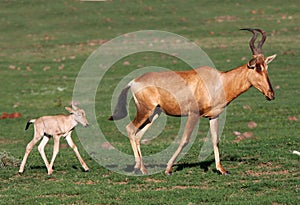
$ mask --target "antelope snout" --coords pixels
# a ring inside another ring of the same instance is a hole
[[[270,101],[275,99],[275,95],[274,91],[270,90],[265,96],[266,96],[266,99]]]
[[[88,127],[89,125],[89,123],[86,119],[85,121],[81,121],[80,124],[84,127]]]

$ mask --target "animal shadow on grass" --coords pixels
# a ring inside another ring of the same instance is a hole
[[[194,163],[179,163],[174,165],[174,172],[182,171],[183,169],[188,168],[198,167],[203,170],[205,171],[203,172],[208,172],[210,166],[215,162],[213,158],[212,160],[200,162]],[[140,174],[142,173],[138,170],[135,170],[134,167],[134,165],[130,166],[128,166],[123,170],[126,172],[131,172],[136,174]],[[147,165],[148,168],[158,167],[162,168],[164,168],[167,166],[164,164],[157,164],[153,165]],[[219,173],[218,172],[215,168],[211,170],[215,173]]]
[[[183,169],[190,168],[199,167],[201,169],[205,172],[207,172],[208,171],[210,166],[214,163],[214,160],[208,160],[210,161],[205,161],[194,163],[179,163],[174,165],[174,172],[182,171]]]
[[[204,170],[204,172],[208,172],[210,166],[216,162],[214,161],[216,160],[212,159],[211,160],[194,163],[179,163],[174,165],[174,172],[180,171],[186,168],[201,167],[199,168]],[[257,163],[258,159],[259,158],[252,156],[246,157],[227,155],[225,155],[222,161],[224,162],[228,161],[229,162],[235,162],[248,164]],[[215,173],[221,174],[214,166],[211,170]],[[228,172],[228,174],[233,174],[230,172]]]
[[[126,172],[130,172],[136,174],[142,174],[142,172],[138,169],[137,171],[134,167],[134,165],[129,165],[131,166],[128,166],[124,169],[122,169]],[[146,167],[150,169],[161,169],[166,167],[166,165],[164,164],[146,164]]]
[[[30,170],[41,170],[46,172],[47,170],[47,168],[43,165],[29,165],[27,169]],[[20,174],[19,171],[18,174]],[[54,167],[53,168],[54,170]]]
[[[71,169],[78,170],[79,170],[83,172],[90,172],[90,170],[86,170],[88,171],[84,170],[84,168],[80,166],[73,164],[75,165],[70,166],[73,168]]]
[[[183,170],[187,168],[191,168],[198,167],[204,171],[204,172],[208,172],[210,167],[215,163],[215,160],[213,159],[211,160],[194,163],[180,163],[174,164],[173,168],[174,168],[173,172],[178,172]],[[138,170],[134,170],[134,165],[130,165],[123,169],[123,171],[136,174],[140,174],[142,173]],[[167,166],[164,164],[155,164],[151,165],[147,165],[147,168],[151,168],[156,167],[164,168]],[[210,169],[215,173],[222,174],[215,168]],[[107,167],[114,168],[119,167],[116,165],[110,165]]]
[[[29,166],[29,169],[34,170],[47,170],[47,168],[43,165],[32,165],[34,166]],[[79,170],[83,171],[85,170],[81,167],[78,167],[78,166],[74,164],[75,165],[70,166],[75,170]],[[55,166],[53,166],[53,170],[55,170]]]
[[[47,168],[43,165],[31,165],[30,164],[29,169],[34,170],[47,170]]]

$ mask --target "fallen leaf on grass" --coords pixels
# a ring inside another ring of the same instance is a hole
[[[215,21],[219,23],[226,22],[235,22],[237,19],[237,17],[233,16],[216,16],[215,19]]]
[[[110,150],[115,148],[108,142],[105,142],[101,144],[101,148]]]
[[[5,112],[4,111],[0,117],[0,119],[5,119],[9,117],[9,114]]]
[[[145,145],[150,144],[151,140],[147,139],[145,139],[141,140],[142,145],[143,144],[147,144]]]
[[[239,133],[241,132],[235,131],[232,133],[237,136],[233,141],[236,142],[240,142],[238,141],[244,140],[248,138],[253,138],[254,136],[252,132],[244,132],[243,134]]]
[[[97,40],[89,40],[87,43],[88,46],[92,46],[101,45],[105,43],[106,41],[107,43],[107,40],[101,39]]]
[[[257,123],[253,121],[249,121],[251,122],[248,122],[248,126],[249,128],[253,128],[257,127]]]
[[[250,138],[254,137],[253,133],[251,132],[244,132],[243,135],[245,138]]]
[[[13,108],[16,108],[20,106],[20,102],[16,102],[13,106]]]
[[[233,131],[233,134],[237,136],[241,135],[241,133],[237,131]]]
[[[130,65],[130,62],[129,61],[125,61],[124,63],[123,61],[123,65]]]
[[[48,66],[45,66],[43,69],[43,71],[46,71],[50,69],[52,67]]]
[[[264,10],[260,9],[258,10],[251,10],[251,14],[255,14],[253,15],[258,14],[264,14]]]
[[[10,64],[9,69],[14,70],[16,69],[16,66],[15,65],[11,65]]]
[[[298,118],[295,116],[288,116],[288,120],[293,121],[298,121]]]
[[[57,68],[60,70],[62,70],[65,66],[66,65],[62,64]]]
[[[252,110],[250,106],[248,105],[243,105],[243,109],[248,110]]]
[[[33,70],[28,66],[27,65],[26,70],[29,72]]]
[[[45,34],[44,39],[46,41],[50,40],[50,36],[47,34]]]
[[[20,118],[21,116],[21,114],[17,112],[12,113],[10,114],[6,112],[3,112],[1,116],[0,115],[0,119],[4,119],[11,118],[11,119],[16,118]]]

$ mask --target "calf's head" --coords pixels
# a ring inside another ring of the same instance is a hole
[[[74,105],[72,105],[72,108],[68,107],[65,107],[66,110],[70,112],[70,113],[74,115],[74,120],[79,123],[83,125],[85,127],[87,127],[89,125],[88,121],[86,117],[85,111],[82,109],[81,109]]]

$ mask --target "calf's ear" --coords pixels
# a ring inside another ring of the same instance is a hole
[[[72,108],[68,107],[65,107],[65,108],[69,113],[73,113],[74,112]]]

